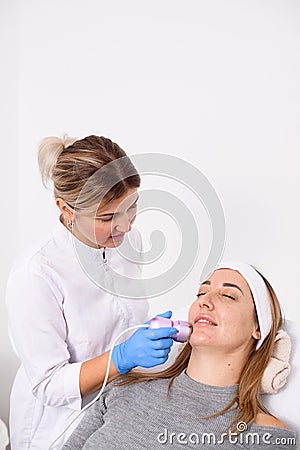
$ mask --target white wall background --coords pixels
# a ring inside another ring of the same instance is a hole
[[[162,0],[143,1],[65,0],[2,0],[0,4],[1,86],[2,163],[1,178],[2,205],[1,248],[1,351],[0,355],[1,385],[0,416],[7,421],[9,389],[18,364],[7,339],[4,294],[7,275],[14,257],[29,243],[50,233],[56,220],[57,212],[51,192],[43,189],[37,167],[37,144],[44,136],[68,134],[81,137],[91,134],[105,135],[118,143],[129,153],[160,152],[172,154],[189,161],[200,169],[210,180],[221,199],[227,222],[227,237],[225,257],[249,261],[257,265],[271,281],[281,300],[287,317],[299,322],[299,227],[300,61],[300,2],[295,0]],[[177,288],[152,304],[153,311],[191,303],[196,287],[198,268]]]

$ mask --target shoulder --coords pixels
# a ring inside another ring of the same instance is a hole
[[[48,260],[45,254],[45,247],[47,247],[47,244],[37,249],[26,250],[18,255],[14,261],[9,273],[8,281],[13,280],[16,282],[16,280],[20,280],[37,275],[41,275],[47,272],[45,269],[48,265]]]
[[[18,270],[22,269],[26,269],[28,266],[32,267],[36,266],[38,267],[45,257],[51,248],[52,241],[53,241],[52,237],[45,240],[36,241],[32,243],[27,245],[16,257],[11,268],[11,273]]]
[[[6,284],[7,294],[12,293],[16,293],[19,295],[22,290],[24,295],[32,289],[36,290],[38,287],[49,286],[57,291],[56,293],[61,290],[59,279],[56,273],[56,268],[53,266],[51,256],[53,252],[51,250],[52,240],[50,239],[40,245],[34,244],[21,252],[14,261],[8,275]]]
[[[255,422],[256,425],[270,427],[278,428],[282,428],[289,429],[289,427],[284,423],[275,417],[262,412],[257,414]]]

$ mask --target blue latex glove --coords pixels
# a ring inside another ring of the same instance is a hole
[[[170,336],[176,333],[177,329],[173,327],[165,327],[157,329],[152,329],[140,328],[135,332],[124,342],[114,347],[112,354],[112,360],[117,370],[122,374],[129,372],[133,368],[137,366],[148,368],[162,364],[167,361],[168,357],[173,341]],[[162,317],[171,318],[172,312],[168,311],[158,315]]]

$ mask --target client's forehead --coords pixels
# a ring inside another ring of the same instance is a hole
[[[233,284],[241,288],[241,289],[246,295],[250,295],[251,297],[251,291],[247,282],[244,278],[238,271],[230,269],[225,268],[223,269],[219,269],[214,272],[208,277],[206,281],[207,281],[212,285],[222,285],[225,283]]]

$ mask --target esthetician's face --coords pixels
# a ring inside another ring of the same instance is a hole
[[[119,246],[123,241],[125,233],[129,232],[136,217],[138,193],[136,188],[129,188],[123,196],[111,202],[102,208],[101,207],[97,209],[95,214],[88,215],[76,214],[74,219],[73,232],[76,237],[86,244],[93,247],[106,247],[110,248]]]
[[[205,346],[221,348],[224,351],[230,352],[239,349],[249,350],[253,343],[253,339],[259,339],[259,333],[255,316],[255,308],[250,289],[247,283],[240,273],[234,270],[228,269],[219,269],[212,274],[200,287],[195,301],[191,306],[189,312],[189,321],[193,327],[190,339],[190,344],[194,347],[201,347]]]

